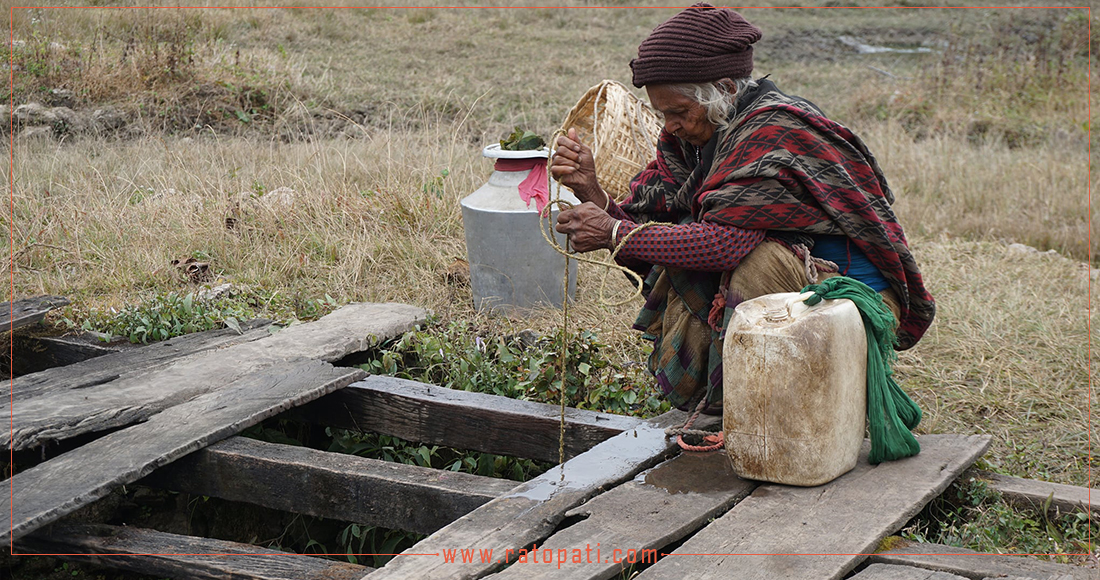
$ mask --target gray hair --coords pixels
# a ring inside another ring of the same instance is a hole
[[[703,83],[682,83],[669,85],[672,90],[697,102],[705,108],[707,120],[721,130],[727,129],[729,125],[728,116],[735,107],[737,96],[747,90],[757,86],[757,82],[750,77],[744,77],[737,79],[722,79],[732,81],[734,86],[718,81]]]

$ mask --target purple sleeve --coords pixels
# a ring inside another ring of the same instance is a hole
[[[766,231],[762,230],[750,230],[707,222],[671,226],[651,225],[629,237],[617,256],[618,261],[626,267],[645,263],[690,270],[720,272],[734,269],[744,257],[764,239]],[[614,218],[622,220],[614,242],[618,245],[630,232],[642,227],[629,219],[621,210],[615,206],[608,211]]]

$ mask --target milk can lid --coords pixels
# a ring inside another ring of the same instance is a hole
[[[510,151],[501,149],[499,143],[495,143],[488,146],[483,149],[483,156],[489,158],[517,159],[544,158],[549,158],[549,149],[545,147],[535,150]]]

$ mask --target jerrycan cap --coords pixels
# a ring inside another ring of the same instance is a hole
[[[763,316],[766,321],[772,323],[781,323],[797,316],[812,308],[803,302],[815,293],[811,292],[805,292],[783,300],[778,300],[770,302],[766,305]]]

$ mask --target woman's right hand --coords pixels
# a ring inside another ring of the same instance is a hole
[[[578,140],[575,128],[570,128],[566,135],[559,136],[556,143],[556,149],[551,157],[550,171],[552,176],[560,181],[562,185],[569,187],[581,202],[591,202],[602,208],[607,206],[609,198],[598,184],[593,154],[589,148]]]

